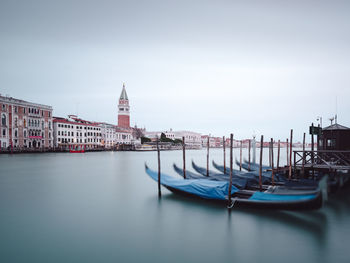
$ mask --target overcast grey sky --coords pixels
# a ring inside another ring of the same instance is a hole
[[[100,1],[28,1],[0,0],[0,93],[30,101],[52,105],[56,116],[65,116],[76,112],[85,119],[117,123],[117,103],[124,81],[131,105],[131,123],[152,130],[172,129],[189,130],[220,136],[233,132],[237,138],[263,134],[267,138],[285,139],[293,127],[296,139],[300,140],[311,122],[317,123],[316,116],[323,116],[323,127],[329,124],[328,118],[335,114],[337,97],[338,123],[350,126],[350,81],[350,1],[295,1],[270,0],[242,1]]]

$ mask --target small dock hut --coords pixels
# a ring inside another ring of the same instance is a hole
[[[336,123],[327,127],[323,128],[321,133],[318,137],[318,144],[317,149],[320,150],[341,151],[346,151],[350,150],[350,128],[343,126],[339,124]]]

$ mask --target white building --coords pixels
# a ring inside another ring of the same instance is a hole
[[[201,134],[199,133],[194,132],[190,131],[174,131],[171,129],[168,131],[161,131],[145,132],[145,136],[151,139],[155,139],[156,137],[160,138],[161,134],[164,133],[166,137],[173,140],[177,139],[182,140],[184,136],[185,138],[185,144],[192,147],[197,148],[201,148]]]
[[[101,134],[102,142],[101,140],[102,146],[103,146],[108,149],[114,148],[117,143],[117,139],[116,126],[111,124],[105,123],[100,123],[99,126],[101,129]]]
[[[102,146],[101,128],[95,123],[79,119],[74,115],[69,115],[67,120],[66,118],[54,117],[53,124],[54,122],[54,137],[55,147],[67,148],[70,146],[79,145],[83,146],[87,149],[97,148]]]

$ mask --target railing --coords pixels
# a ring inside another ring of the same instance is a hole
[[[306,168],[321,169],[350,170],[350,151],[345,151],[320,150],[316,151],[294,151],[294,169],[302,167],[302,169]]]

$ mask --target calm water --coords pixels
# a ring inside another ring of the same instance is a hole
[[[156,168],[156,152],[99,152],[97,153],[73,154],[64,153],[9,155],[0,155],[0,262],[217,262],[350,262],[350,188],[345,189],[332,197],[321,210],[310,212],[296,212],[241,210],[234,210],[230,213],[222,206],[178,197],[163,188],[161,201],[157,195],[157,184],[144,173],[144,161],[152,168]],[[182,151],[161,152],[162,171],[175,175],[171,167],[173,161],[182,166]],[[200,165],[205,165],[205,151],[187,151],[188,169],[192,158]],[[222,150],[211,150],[211,158],[222,164]]]

